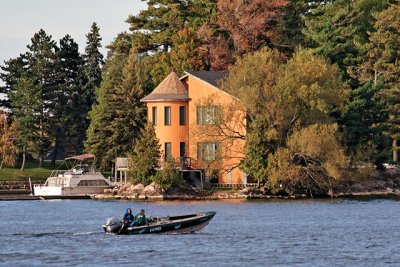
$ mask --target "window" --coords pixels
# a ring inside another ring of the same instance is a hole
[[[185,142],[180,142],[180,157],[185,157],[186,155],[186,147]]]
[[[103,180],[81,180],[78,184],[77,186],[108,186],[108,184]]]
[[[164,125],[171,125],[171,108],[170,106],[166,106],[165,108],[164,106]]]
[[[222,150],[221,149],[221,144],[217,142],[209,142],[205,143],[198,143],[197,146],[197,152],[198,160],[204,160],[209,161],[221,159]]]
[[[221,110],[220,106],[198,106],[197,109],[197,124],[200,125],[211,125],[218,124],[220,123],[221,115]]]
[[[155,125],[156,127],[157,123],[157,107],[152,107],[152,121],[153,125]]]
[[[165,156],[164,154],[165,158],[166,159],[167,159],[171,157],[171,144],[170,142],[166,142],[165,145],[165,150],[164,148]]]
[[[179,109],[179,113],[180,125],[186,125],[186,107],[184,106],[180,106]]]

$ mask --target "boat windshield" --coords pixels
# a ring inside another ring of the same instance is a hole
[[[72,172],[75,174],[83,174],[89,171],[89,167],[88,164],[78,164],[80,165],[76,165],[72,168]]]

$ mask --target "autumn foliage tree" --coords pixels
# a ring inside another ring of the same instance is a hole
[[[12,166],[15,164],[18,150],[15,140],[17,137],[17,131],[13,122],[10,126],[5,116],[0,113],[0,171],[3,166]]]
[[[217,5],[218,7],[218,15],[217,24],[223,29],[229,32],[234,44],[235,54],[240,55],[245,53],[254,51],[264,45],[272,46],[277,41],[279,37],[279,32],[276,27],[282,16],[282,8],[287,5],[287,0],[270,0],[267,4],[265,0],[253,0],[249,1],[237,0],[220,0]]]
[[[287,146],[278,148],[275,153],[269,155],[267,172],[268,178],[267,185],[272,192],[276,193],[284,191],[289,194],[296,193],[305,193],[311,196],[314,194],[325,194],[331,189],[335,183],[343,177],[347,160],[343,146],[340,143],[340,136],[337,124],[314,124],[304,128],[294,131],[287,141]]]
[[[287,152],[280,151],[290,147],[288,139],[295,138],[295,133],[313,125],[328,125],[336,121],[332,115],[337,109],[342,109],[347,91],[341,80],[339,69],[335,66],[330,64],[323,58],[315,55],[309,50],[299,50],[288,60],[277,50],[264,48],[256,52],[248,54],[238,60],[230,70],[227,78],[222,84],[222,88],[240,99],[247,113],[248,120],[246,150],[246,155],[242,162],[242,167],[246,173],[261,183],[265,183],[271,175],[270,162],[279,153],[279,161],[286,159],[281,164],[291,164],[289,160],[293,160]],[[325,138],[331,139],[334,131],[330,130]],[[272,170],[282,170],[277,167]]]

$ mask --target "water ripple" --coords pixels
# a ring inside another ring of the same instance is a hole
[[[224,201],[135,203],[122,201],[101,201],[77,200],[75,201],[38,201],[4,202],[0,203],[0,266],[44,266],[48,265],[79,266],[129,265],[144,266],[321,266],[400,266],[400,208],[397,201],[386,200],[368,201],[344,200],[308,201]],[[144,205],[149,215],[183,214],[201,211],[216,210],[218,214],[203,231],[195,234],[179,235],[155,235],[121,236],[105,234],[100,227],[107,217],[120,216],[128,205],[134,210],[140,210]],[[23,210],[23,221],[21,216]]]

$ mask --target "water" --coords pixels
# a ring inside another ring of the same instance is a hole
[[[114,201],[73,200],[56,200],[52,201],[10,201],[0,202],[0,266],[77,266],[115,266],[119,265],[150,266],[400,266],[400,202],[393,200],[379,200],[365,201],[345,200],[261,201],[157,202],[153,203]],[[214,210],[218,213],[208,226],[199,233],[183,235],[153,235],[119,236],[106,235],[102,231],[101,225],[107,217],[122,216],[126,207],[130,207],[135,211],[145,208],[148,214],[157,215],[180,214]]]

